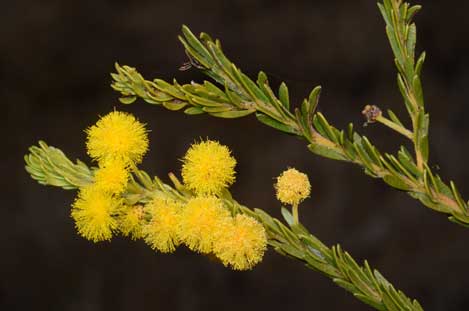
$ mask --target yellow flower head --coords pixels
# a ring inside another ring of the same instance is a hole
[[[128,183],[129,175],[128,167],[125,162],[121,159],[112,159],[110,158],[105,160],[100,164],[100,168],[95,172],[95,181],[96,187],[108,192],[118,194],[124,191]]]
[[[154,249],[164,253],[173,252],[180,243],[178,236],[178,230],[181,219],[181,206],[174,201],[155,198],[144,207],[152,217],[149,223],[143,227],[143,235],[146,242],[148,244]]]
[[[118,221],[118,227],[120,231],[124,236],[128,236],[133,240],[139,239],[143,237],[142,229],[143,215],[144,217],[143,206],[126,206],[122,208],[119,214]]]
[[[309,182],[308,177],[306,174],[300,172],[294,168],[290,168],[282,173],[277,179],[277,183],[275,185],[277,199],[283,203],[293,205],[297,205],[310,195],[311,186]]]
[[[85,238],[94,242],[97,242],[105,240],[110,240],[112,236],[112,232],[117,228],[117,222],[114,217],[117,213],[121,205],[121,200],[114,197],[112,195],[97,188],[93,185],[81,189],[76,200],[73,205],[71,215],[75,222],[78,233]]]
[[[130,162],[139,163],[146,152],[148,148],[148,139],[146,130],[143,124],[138,121],[133,115],[123,112],[113,111],[100,119],[97,123],[86,130],[88,136],[87,145],[88,153],[91,157],[100,162],[109,158],[122,160],[125,162]]]
[[[186,186],[198,194],[203,194],[214,195],[218,194],[225,188],[229,187],[235,180],[235,173],[234,168],[236,164],[236,160],[231,156],[230,151],[226,146],[222,145],[215,141],[207,140],[192,145],[183,158],[182,177]]]
[[[203,253],[209,253],[213,251],[213,245],[221,233],[231,221],[231,215],[223,206],[221,201],[215,197],[195,197],[189,201],[183,210],[179,230],[179,235],[181,239],[191,250]]]
[[[244,215],[238,214],[234,220],[225,229],[218,240],[214,243],[214,251],[216,255],[222,262],[225,266],[229,266],[236,270],[246,270],[250,269],[262,260],[267,244],[267,239],[264,227],[261,224],[251,217]]]

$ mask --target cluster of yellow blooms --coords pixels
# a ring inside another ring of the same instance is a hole
[[[177,246],[183,243],[191,250],[205,254],[214,253],[224,265],[237,270],[250,269],[261,261],[267,245],[267,237],[263,226],[256,219],[243,215],[232,215],[220,198],[221,193],[235,181],[235,170],[236,160],[232,157],[228,148],[215,141],[202,141],[191,146],[183,159],[182,175],[185,187],[195,194],[185,205],[166,197],[156,196],[149,202],[144,205],[127,206],[123,198],[132,171],[141,161],[148,148],[147,132],[144,126],[130,114],[114,111],[103,117],[86,131],[88,136],[87,143],[88,154],[98,163],[93,184],[81,189],[73,205],[71,214],[80,235],[94,242],[110,240],[114,232],[119,232],[134,239],[142,239],[154,249],[164,253],[173,252]]]

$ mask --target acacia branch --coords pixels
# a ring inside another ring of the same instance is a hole
[[[202,33],[199,40],[186,26],[182,26],[183,35],[180,39],[189,55],[201,70],[220,84],[220,87],[208,81],[201,83],[179,84],[175,79],[171,84],[161,79],[147,80],[133,67],[116,65],[116,73],[111,74],[113,79],[112,88],[121,93],[121,103],[129,104],[140,98],[149,103],[162,106],[170,110],[183,110],[185,114],[193,115],[207,113],[215,117],[226,118],[237,118],[254,114],[259,121],[269,126],[286,133],[304,138],[308,143],[309,150],[317,155],[336,160],[347,161],[361,166],[368,175],[381,179],[394,188],[405,191],[411,196],[419,200],[427,207],[448,215],[450,220],[465,226],[469,226],[469,215],[467,203],[462,198],[453,182],[448,187],[438,175],[433,173],[425,161],[418,163],[403,145],[396,155],[381,152],[365,137],[354,131],[351,123],[346,130],[339,130],[329,123],[323,114],[316,111],[318,103],[321,87],[314,88],[308,99],[304,100],[300,106],[292,111],[287,87],[285,83],[280,84],[278,92],[274,92],[270,86],[266,75],[261,70],[256,81],[251,80],[224,55],[219,40],[213,40],[206,34]],[[401,132],[408,134],[402,124],[394,113],[390,112],[390,121],[403,129]],[[424,134],[425,128],[416,131]],[[417,134],[412,132],[412,139]]]
[[[263,225],[266,231],[269,245],[278,253],[301,262],[311,269],[322,273],[338,285],[354,295],[358,299],[378,310],[397,310],[424,311],[417,300],[408,298],[402,291],[398,290],[376,270],[371,268],[366,260],[361,267],[352,256],[338,245],[327,247],[316,237],[300,224],[294,224],[293,217],[287,209],[281,209],[287,225],[259,209],[251,209],[236,202],[227,191],[222,198],[225,206],[234,214],[241,213],[255,218]],[[29,154],[25,156],[26,169],[39,184],[57,186],[66,189],[77,189],[93,182],[93,170],[89,168],[82,162],[75,166],[59,149],[49,146],[41,141],[38,146],[32,146]],[[144,171],[136,170],[123,196],[127,204],[134,204],[147,202],[156,196],[168,197],[183,204],[193,196],[171,173],[170,178],[175,186],[166,184],[156,177],[152,179]],[[53,182],[60,179],[60,183]]]

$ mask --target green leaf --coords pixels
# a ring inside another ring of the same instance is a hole
[[[174,101],[169,101],[167,102],[163,102],[162,105],[169,110],[174,111],[180,110],[180,109],[184,108],[187,104],[186,102]]]
[[[181,100],[185,100],[186,98],[184,93],[174,86],[163,80],[159,79],[155,79],[154,82],[157,88],[161,91],[169,94],[172,96]]]
[[[211,39],[206,38],[206,43],[209,49],[213,56],[218,62],[217,67],[218,67],[232,79],[234,77],[231,75],[232,65],[233,65],[231,61],[226,57],[221,49],[221,45],[219,43],[218,45],[213,43]],[[203,34],[205,38],[209,35]]]
[[[225,91],[231,103],[239,108],[243,108],[245,103],[243,99],[235,92],[231,91],[226,85]]]
[[[269,126],[281,131],[291,134],[296,134],[296,131],[292,128],[275,120],[264,114],[260,113],[256,113],[256,118],[261,122]]]
[[[358,293],[354,293],[353,295],[358,299],[374,308],[378,310],[386,310],[384,306],[381,303],[381,302],[374,300],[371,298],[365,295]]]
[[[191,100],[199,105],[206,107],[216,108],[217,107],[224,106],[222,105],[226,104],[218,100],[217,101],[209,99],[205,97],[194,96],[190,96]]]
[[[290,108],[290,102],[288,89],[285,83],[283,82],[282,82],[279,87],[279,99],[280,101],[287,110],[291,109]]]
[[[467,206],[463,199],[462,198],[456,186],[453,181],[450,181],[450,185],[452,192],[453,196],[456,200],[462,212],[466,212],[467,208]]]
[[[409,95],[407,89],[407,87],[401,74],[398,74],[397,77],[397,83],[402,96],[404,98],[404,102],[406,106],[407,110],[409,114],[413,115],[414,110],[415,110],[412,104],[409,100]]]
[[[331,148],[316,144],[313,143],[308,145],[308,149],[312,152],[320,156],[335,160],[345,161],[349,161],[344,155]]]
[[[366,153],[373,162],[373,164],[380,166],[382,166],[381,163],[381,156],[375,147],[372,145],[371,144],[367,137],[363,136],[362,141],[362,146],[363,146]]]
[[[438,184],[438,188],[442,193],[450,198],[454,198],[452,196],[452,190],[442,181],[440,176],[438,175],[436,175],[435,178],[436,183]]]
[[[393,122],[401,126],[401,127],[405,127],[404,126],[397,116],[395,114],[391,109],[388,109],[387,111],[390,118]]]
[[[134,102],[138,98],[135,96],[130,96],[128,97],[120,97],[119,100],[121,103],[126,104],[130,104]]]
[[[230,119],[243,117],[253,113],[257,110],[232,110],[230,111],[218,112],[210,113],[210,115],[217,117]]]
[[[294,220],[292,215],[289,210],[282,206],[281,209],[281,213],[286,222],[290,225],[290,226],[294,224]]]
[[[370,156],[365,148],[363,143],[363,139],[359,139],[361,140],[356,140],[353,145],[355,153],[356,153],[361,161],[363,166],[369,170],[370,172],[374,171],[373,167],[374,161]],[[384,165],[387,162],[383,161]]]
[[[385,20],[385,24],[387,25],[391,25],[391,23],[387,14],[387,12],[385,8],[381,3],[377,3],[378,7],[383,18]]]
[[[219,113],[229,111],[233,110],[232,109],[232,107],[228,105],[218,105],[220,106],[212,107],[202,107],[203,110],[208,113]]]
[[[186,25],[182,25],[182,30],[185,40],[181,40],[181,41],[184,45],[184,41],[187,40],[187,42],[192,49],[197,52],[198,56],[199,54],[201,56],[197,58],[200,62],[200,58],[201,58],[206,61],[200,63],[204,64],[213,65],[213,62],[210,61],[211,59],[210,53],[207,50],[202,44],[199,40],[190,30]]]
[[[325,135],[324,136],[335,143],[338,143],[339,141],[338,137],[335,132],[333,127],[328,123],[326,119],[322,113],[319,112],[314,115],[313,122],[316,121],[315,124],[320,124],[320,126],[323,130]]]
[[[268,83],[267,75],[262,71],[261,70],[258,74],[258,77],[257,82],[258,86],[261,86],[267,83]]]
[[[149,98],[154,101],[152,103],[158,102],[156,103],[161,104],[159,103],[164,102],[169,101],[174,99],[174,97],[166,93],[159,91],[154,90],[147,92],[147,94],[148,98],[145,98],[143,99],[148,102],[149,102],[148,97]]]
[[[400,178],[396,176],[392,175],[387,175],[383,177],[383,181],[390,185],[391,186],[397,189],[408,191],[410,190],[410,187]]]
[[[459,220],[461,219],[456,218],[456,216],[451,216],[447,218],[452,222],[467,228],[469,228],[469,220],[466,219],[465,221]]]
[[[418,76],[422,75],[421,74],[422,68],[425,61],[426,55],[425,51],[420,54],[420,56],[417,61],[415,69],[415,74]]]
[[[354,127],[353,123],[349,123],[347,127],[347,136],[349,140],[353,140],[354,134],[354,132],[353,127]]]
[[[352,293],[355,293],[357,290],[357,288],[352,284],[351,283],[339,278],[334,278],[333,281],[335,283],[346,290]]]
[[[202,108],[198,107],[190,107],[184,110],[184,112],[185,114],[190,115],[196,115],[203,114],[204,112],[204,110]]]
[[[327,276],[332,278],[336,278],[341,277],[340,273],[336,268],[332,266],[328,263],[322,262],[317,260],[313,257],[308,254],[310,253],[307,253],[304,259],[307,263],[307,266],[311,269],[321,272]]]
[[[406,45],[408,55],[410,58],[412,63],[413,63],[415,55],[415,48],[417,37],[416,39],[417,34],[416,27],[414,23],[412,23],[409,27],[407,35],[408,36],[407,39]]]
[[[418,75],[414,75],[412,83],[413,83],[413,88],[417,102],[419,106],[423,106],[424,102],[423,91],[419,76]]]
[[[393,53],[396,58],[397,62],[401,67],[402,68],[404,68],[405,64],[405,63],[400,47],[399,49],[399,44],[391,27],[387,26],[386,28],[386,32],[392,49]]]
[[[429,119],[429,115],[427,114],[422,110],[421,110],[418,116],[416,130],[415,128],[417,135],[416,140],[416,144],[422,156],[424,161],[427,162],[428,160],[429,149],[428,140]]]
[[[260,209],[254,209],[254,211],[257,215],[259,219],[264,225],[269,227],[274,233],[276,233],[280,232],[280,230],[277,224],[273,221],[273,217],[272,217],[264,211]]]
[[[400,163],[415,176],[421,176],[421,172],[420,171],[417,167],[412,157],[405,150],[403,146],[401,146],[401,148],[398,153],[398,158]]]
[[[257,99],[267,103],[269,100],[268,98],[261,90],[248,76],[241,72],[240,71],[240,76],[242,80],[243,85],[247,88],[248,92],[253,95],[253,100]]]
[[[308,99],[310,105],[309,108],[310,108],[309,113],[311,116],[316,110],[318,105],[321,92],[322,88],[321,86],[316,86],[311,92]]]
[[[415,6],[410,7],[407,12],[406,21],[407,23],[411,22],[411,21],[417,13],[421,10],[422,6],[418,5],[413,5]]]
[[[421,192],[409,192],[409,195],[416,199],[417,199],[423,204],[429,208],[433,209],[433,210],[441,212],[448,213],[450,212],[450,208],[446,206],[439,204],[436,202],[426,194]]]
[[[212,97],[217,97],[223,100],[227,100],[227,96],[226,95],[222,90],[212,83],[208,81],[204,81],[204,86],[208,92],[208,94]]]

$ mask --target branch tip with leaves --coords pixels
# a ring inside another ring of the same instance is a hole
[[[219,118],[238,118],[253,114],[262,123],[288,134],[300,137],[307,141],[309,150],[317,155],[336,160],[351,162],[363,168],[365,173],[375,178],[379,178],[392,187],[406,192],[412,197],[419,200],[426,207],[448,215],[450,220],[464,226],[469,226],[469,217],[468,204],[462,197],[453,182],[447,184],[431,170],[428,164],[428,138],[429,116],[425,111],[423,93],[420,76],[425,57],[424,52],[415,60],[416,27],[412,20],[421,7],[395,0],[386,0],[378,5],[386,24],[386,31],[395,57],[398,85],[411,120],[412,130],[407,129],[393,111],[388,109],[388,119],[381,114],[374,121],[384,125],[401,134],[412,141],[414,151],[413,155],[402,145],[396,155],[380,152],[368,138],[355,132],[352,123],[344,130],[338,129],[329,123],[322,113],[316,111],[321,91],[321,86],[315,87],[307,98],[295,109],[291,103],[288,88],[283,81],[276,92],[271,88],[266,74],[261,71],[254,82],[226,57],[222,50],[220,41],[211,39],[209,35],[203,33],[197,38],[186,25],[182,27],[182,34],[179,38],[191,60],[204,73],[218,83],[206,81],[200,83],[180,84],[175,80],[170,83],[160,79],[147,80],[133,67],[116,65],[116,73],[111,74],[113,79],[112,88],[122,95],[120,101],[125,104],[129,104],[139,98],[151,104],[160,105],[172,111],[182,110],[186,114],[193,115],[206,113]]]

